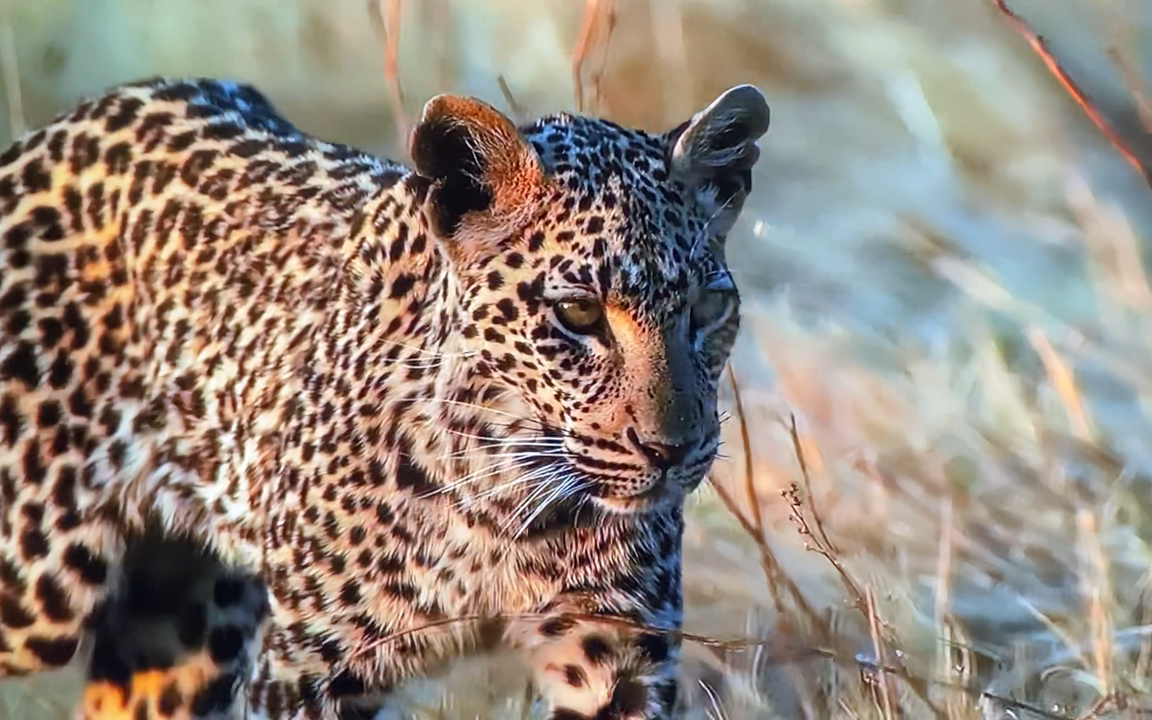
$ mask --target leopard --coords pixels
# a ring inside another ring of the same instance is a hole
[[[524,661],[538,711],[555,720],[630,720],[681,717],[682,562],[686,501],[707,475],[720,446],[719,383],[739,330],[740,298],[724,248],[746,201],[770,117],[765,95],[753,85],[735,85],[672,129],[654,132],[571,111],[519,122],[479,98],[445,93],[429,99],[407,137],[410,166],[312,136],[288,121],[254,85],[219,78],[155,77],[108,87],[18,138],[0,157],[0,673],[6,679],[78,663],[85,675],[76,718],[355,720],[380,716],[410,680],[434,676],[461,658],[505,649]]]

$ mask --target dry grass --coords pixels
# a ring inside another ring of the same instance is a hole
[[[1151,715],[1152,601],[1148,591],[1152,554],[1152,299],[1142,238],[1152,230],[1148,175],[1152,13],[1140,0],[999,3],[993,0],[633,0],[447,2],[372,0],[383,47],[361,4],[319,6],[304,0],[262,22],[218,27],[198,2],[186,5],[185,31],[155,40],[74,7],[71,23],[47,22],[17,1],[14,24],[29,123],[110,81],[157,72],[219,72],[228,58],[308,129],[395,154],[396,134],[432,93],[464,89],[523,115],[575,106],[648,128],[667,128],[732,84],[755,81],[768,93],[774,114],[752,200],[730,244],[746,301],[746,323],[724,392],[726,445],[710,484],[692,498],[686,546],[686,686],[693,718],[942,718],[949,720],[1138,718]],[[447,679],[418,683],[405,695],[416,718],[525,718],[524,679],[503,660],[467,662]],[[25,693],[13,685],[0,694],[0,717],[34,717],[29,701],[67,696],[48,681]],[[89,71],[68,63],[54,75],[44,69],[52,48],[86,48]],[[140,4],[121,0],[103,11],[129,13],[138,27],[162,21]],[[233,50],[208,57],[190,28]],[[99,55],[131,39],[139,57]],[[308,27],[297,65],[283,62]]]

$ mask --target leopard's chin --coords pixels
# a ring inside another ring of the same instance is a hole
[[[592,502],[598,507],[611,514],[624,515],[635,515],[642,514],[684,503],[687,494],[681,486],[660,480],[651,484],[640,492],[622,493],[618,485],[606,483],[598,483],[591,495]]]

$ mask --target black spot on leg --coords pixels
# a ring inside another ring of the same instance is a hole
[[[198,717],[225,712],[231,707],[235,694],[235,689],[238,684],[236,676],[229,674],[224,674],[212,680],[195,695],[191,707],[192,715]]]
[[[650,663],[657,664],[666,661],[670,654],[670,649],[667,637],[661,634],[649,633],[643,633],[634,640],[635,644],[641,651],[645,659]]]
[[[602,666],[610,662],[614,655],[612,648],[608,641],[602,637],[597,635],[589,635],[581,641],[582,648],[586,657],[593,665]]]
[[[75,572],[85,584],[96,586],[103,584],[107,577],[108,566],[105,560],[99,556],[94,554],[85,545],[74,543],[65,550],[63,557],[64,564]]]
[[[617,714],[610,714],[609,717],[630,716],[642,712],[647,702],[648,692],[646,687],[638,681],[631,679],[620,679],[616,684],[609,705],[604,709]]]
[[[183,699],[175,681],[168,684],[163,690],[159,699],[158,710],[163,717],[170,717],[176,714],[183,702]]]
[[[23,629],[31,626],[35,621],[34,616],[24,607],[19,598],[6,594],[0,597],[0,624],[10,629]]]
[[[213,629],[209,635],[208,642],[209,653],[213,661],[219,665],[223,665],[234,661],[240,654],[244,644],[244,634],[239,627],[229,625]]]
[[[329,694],[333,697],[339,697],[361,695],[365,693],[366,687],[363,679],[355,675],[346,669],[331,679],[329,685]]]
[[[49,544],[46,535],[38,528],[28,528],[21,535],[20,540],[22,553],[25,560],[30,561],[47,556],[49,549]]]
[[[9,590],[18,594],[22,594],[25,589],[25,584],[21,576],[20,568],[13,562],[4,557],[0,557],[0,585]]]
[[[203,645],[207,629],[207,611],[203,603],[195,603],[184,610],[180,618],[177,628],[177,637],[186,649],[197,649]]]
[[[230,577],[222,577],[217,580],[214,586],[214,593],[213,597],[215,605],[220,608],[227,608],[239,602],[243,598],[244,585],[240,580]]]
[[[566,616],[551,618],[542,623],[538,628],[539,633],[546,637],[558,637],[563,635],[576,625],[576,620]]]
[[[565,682],[569,685],[575,688],[582,688],[587,684],[588,678],[586,673],[583,668],[577,665],[570,664],[565,666],[563,670],[565,678]]]
[[[0,424],[3,428],[4,443],[10,447],[16,443],[19,438],[21,430],[24,424],[24,419],[20,413],[15,398],[7,393],[0,402]]]
[[[24,644],[25,648],[32,653],[47,667],[59,667],[68,663],[74,655],[79,644],[79,638],[74,635],[54,638],[30,637]]]
[[[44,614],[51,620],[55,622],[64,622],[73,619],[74,613],[69,603],[67,594],[55,577],[48,573],[44,573],[37,581],[35,589],[36,597]]]

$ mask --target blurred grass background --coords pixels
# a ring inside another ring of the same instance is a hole
[[[685,674],[692,718],[1134,718],[1152,715],[1148,669],[1152,661],[1152,493],[1152,294],[1146,273],[1152,192],[1087,120],[989,0],[410,0],[400,5],[399,105],[384,78],[385,51],[364,0],[0,0],[0,144],[106,85],[154,74],[216,75],[254,82],[303,130],[403,159],[400,129],[436,92],[466,92],[523,116],[577,107],[653,131],[672,127],[732,84],[753,82],[766,92],[774,113],[751,199],[729,247],[746,302],[746,320],[723,401],[732,419],[712,483],[691,499],[685,570],[688,632],[733,643],[688,642]],[[1152,159],[1152,4],[1147,0],[1018,0],[1011,6],[1049,39],[1052,49],[1145,163]],[[417,718],[520,718],[525,677],[502,662],[475,661],[406,693],[407,712]],[[68,673],[0,684],[0,718],[66,718],[77,679]],[[578,102],[570,68],[589,6],[598,6],[585,49]]]

